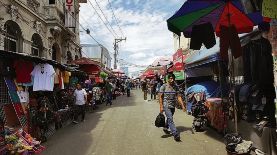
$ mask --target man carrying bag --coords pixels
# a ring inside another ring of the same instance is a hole
[[[186,111],[181,95],[176,84],[175,83],[175,78],[174,74],[169,74],[167,83],[161,86],[159,96],[160,109],[160,113],[166,112],[165,113],[165,114],[167,118],[165,126],[163,130],[166,134],[169,134],[168,128],[169,128],[174,137],[175,142],[176,141],[180,141],[180,135],[176,128],[173,120],[173,116],[175,111],[175,108],[177,105],[176,101],[177,102],[180,104],[184,112]]]

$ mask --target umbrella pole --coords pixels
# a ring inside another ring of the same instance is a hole
[[[236,101],[235,88],[234,90],[234,94],[233,92],[234,96],[234,106],[233,104],[234,108],[233,106],[234,110],[233,108],[234,112],[234,117],[235,129],[235,133],[238,133],[238,126],[237,111],[237,106]],[[232,86],[234,89],[235,85],[235,81],[234,68],[234,59],[232,55],[231,60],[231,68],[232,76],[231,74],[232,78]]]
[[[234,119],[235,129],[235,133],[238,133],[237,115],[237,108],[235,92],[233,93],[234,95],[234,104],[233,106],[234,110],[233,108],[234,114]],[[235,86],[235,82],[234,67],[234,59],[231,51],[231,72],[230,77],[232,78],[231,81],[231,85],[233,89]],[[227,5],[228,9],[228,13],[229,11],[228,17],[229,33],[231,33],[230,30],[231,25],[231,21],[230,6],[229,7],[230,3],[229,1]],[[229,41],[231,41],[230,39]]]

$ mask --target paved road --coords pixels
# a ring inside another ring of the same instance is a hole
[[[212,130],[209,130],[205,132],[192,134],[191,127],[192,118],[180,110],[177,110],[175,117],[175,123],[181,134],[181,138],[182,142],[175,142],[172,136],[166,136],[161,129],[154,127],[154,120],[159,110],[157,101],[152,101],[148,102],[141,99],[143,98],[141,91],[137,90],[133,90],[130,98],[123,96],[118,98],[111,107],[102,106],[95,112],[87,115],[85,122],[77,125],[71,125],[58,131],[54,136],[50,137],[45,145],[47,148],[43,154],[46,155],[157,155],[222,155],[226,154],[222,137]]]

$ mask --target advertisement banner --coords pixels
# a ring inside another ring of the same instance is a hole
[[[184,70],[184,65],[183,60],[184,54],[183,56],[183,51],[184,50],[180,49],[173,55],[174,72],[175,71],[180,71]]]
[[[183,71],[176,71],[172,73],[175,75],[175,80],[185,80],[185,72]]]
[[[75,0],[65,0],[65,27],[70,28],[75,28],[76,26],[76,22],[75,7]]]

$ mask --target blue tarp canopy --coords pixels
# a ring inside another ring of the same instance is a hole
[[[219,39],[217,39],[216,42],[217,42],[215,46],[209,49],[206,49],[204,46],[201,50],[197,51],[193,51],[191,55],[187,57],[187,58],[184,63],[186,64],[186,69],[189,69],[201,66],[209,63],[214,62],[220,59],[219,53],[220,49],[219,44]]]
[[[201,82],[194,85],[188,88],[187,89],[186,94],[194,93],[198,93],[203,92],[205,93],[206,98],[215,97],[219,97],[220,93],[219,84],[217,82],[213,81],[204,81],[206,82]]]

